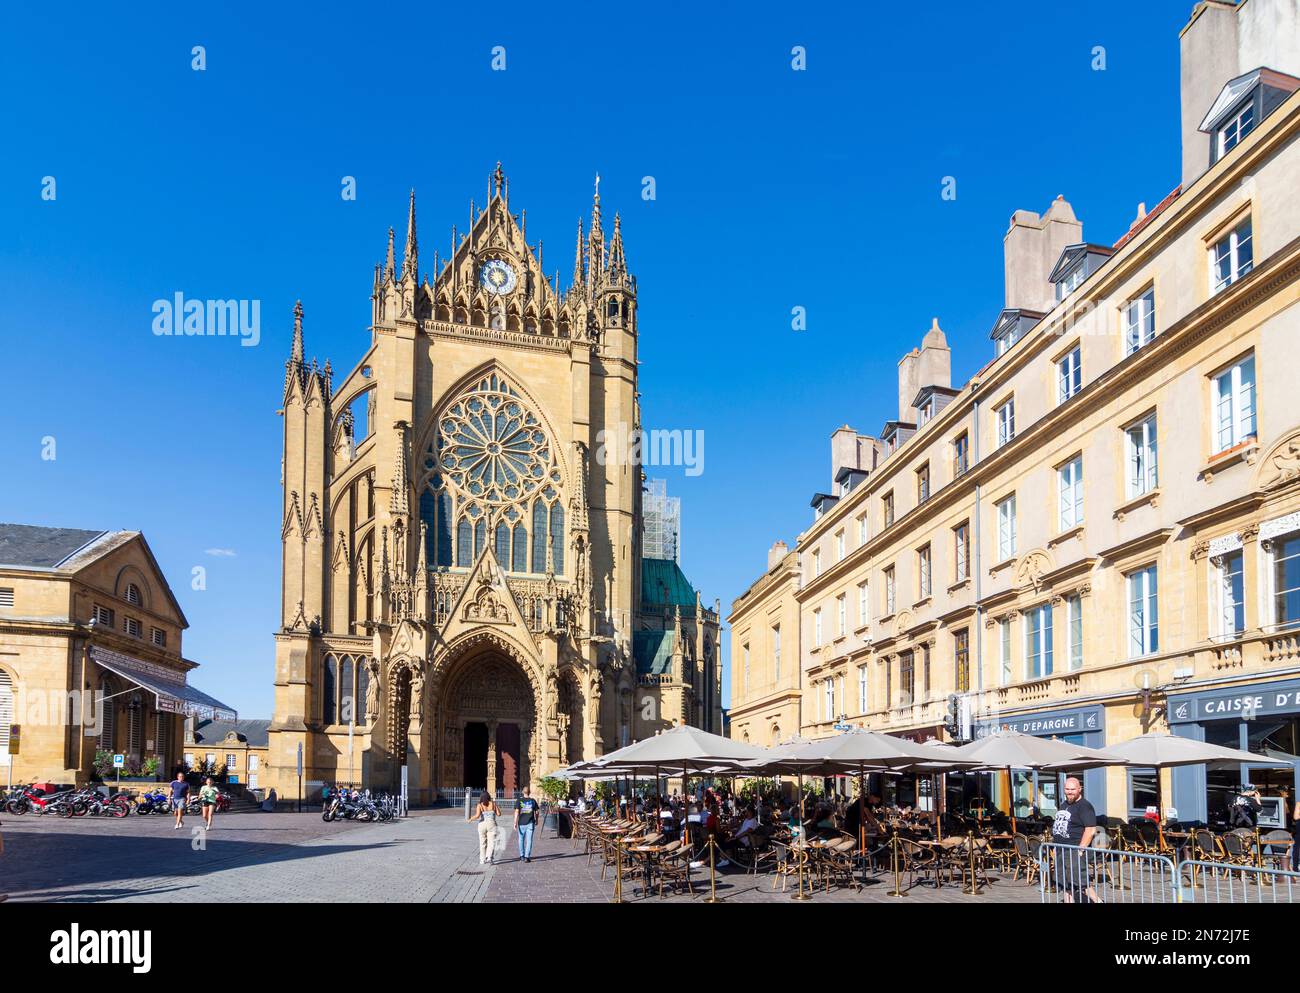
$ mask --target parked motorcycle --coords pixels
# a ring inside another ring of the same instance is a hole
[[[164,814],[170,812],[170,799],[169,794],[160,789],[155,788],[142,794],[136,801],[135,813],[143,815],[154,813]]]

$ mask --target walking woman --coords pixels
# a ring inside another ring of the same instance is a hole
[[[202,816],[207,829],[211,829],[218,795],[218,791],[211,777],[207,777],[199,793]]]
[[[481,793],[475,813],[469,820],[478,822],[479,848],[479,864],[493,864],[497,837],[497,819],[500,813],[499,806],[486,790]]]

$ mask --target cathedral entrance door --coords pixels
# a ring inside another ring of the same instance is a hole
[[[496,781],[498,789],[504,792],[504,797],[511,798],[518,787],[520,748],[520,730],[518,725],[513,723],[498,724],[496,739]]]
[[[486,723],[472,722],[465,725],[463,754],[464,760],[464,786],[471,789],[479,790],[486,789],[488,784],[488,753],[489,736]]]

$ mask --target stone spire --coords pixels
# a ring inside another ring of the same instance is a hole
[[[398,422],[397,427],[397,450],[391,489],[390,512],[396,517],[406,517],[409,513],[408,478],[406,451],[406,422]]]
[[[300,300],[295,303],[294,312],[294,327],[290,361],[295,364],[301,365],[304,359],[304,343],[302,327],[303,308]]]
[[[600,205],[599,186],[600,176],[596,174],[588,251],[588,265],[587,269],[588,285],[593,288],[597,286],[603,274],[604,266],[604,244]]]
[[[408,227],[402,273],[402,280],[410,279],[418,282],[418,247],[416,229],[416,216],[415,193],[412,188],[410,195],[408,218]]]
[[[584,258],[584,251],[583,238],[584,232],[582,219],[579,217],[577,231],[577,243],[576,247],[573,278],[572,285],[576,287],[582,285],[585,279],[583,262]]]
[[[390,226],[388,234],[388,238],[386,262],[384,273],[384,278],[385,282],[389,282],[393,279],[395,271],[394,234],[394,229]]]
[[[626,275],[626,265],[622,240],[620,215],[616,212],[613,233],[609,248],[608,266],[611,276]]]

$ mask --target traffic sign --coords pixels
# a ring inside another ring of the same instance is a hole
[[[125,767],[124,754],[118,753],[113,755],[113,767],[117,769],[121,769]]]

